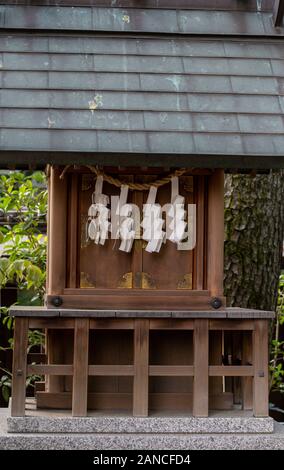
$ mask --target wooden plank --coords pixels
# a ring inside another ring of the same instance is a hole
[[[253,364],[254,368],[253,391],[253,414],[257,417],[264,417],[268,416],[268,340],[268,320],[255,320],[255,328],[253,334]]]
[[[216,311],[210,306],[211,297],[203,294],[199,295],[188,295],[188,293],[193,291],[180,290],[178,296],[176,290],[174,295],[168,292],[143,289],[143,292],[133,294],[129,288],[126,293],[124,288],[122,296],[119,288],[112,296],[107,289],[102,293],[97,292],[93,294],[89,294],[89,289],[85,289],[88,290],[88,295],[84,295],[81,290],[75,295],[61,295],[63,308],[110,309],[117,309],[130,310],[134,309],[141,310],[180,310],[184,311],[186,308],[192,310],[207,310]],[[47,306],[52,308],[52,296],[46,296]]]
[[[63,290],[65,295],[76,295],[90,297],[88,296],[97,295],[99,296],[104,295],[109,295],[111,296],[116,295],[119,297],[125,297],[126,295],[130,297],[141,297],[141,289],[127,289],[127,293],[125,289],[94,289],[90,288],[86,289],[82,288],[75,289],[67,288]],[[161,289],[157,290],[153,289],[143,289],[143,294],[150,294],[155,297],[165,296],[166,295],[170,297],[172,296],[175,297],[177,293],[177,290],[167,289],[168,290]],[[190,299],[193,297],[209,297],[210,293],[209,290],[182,290],[182,295]],[[82,310],[82,305],[78,308]],[[93,306],[93,309],[97,308]]]
[[[134,366],[132,365],[90,365],[88,369],[88,375],[93,376],[133,376],[134,374]]]
[[[196,277],[196,281],[194,281],[193,288],[201,291],[204,287],[204,248],[205,226],[205,180],[204,176],[198,177],[197,198],[197,238],[196,236],[197,243],[195,253],[195,267],[194,272]]]
[[[254,370],[252,366],[239,366],[235,365],[237,366],[209,366],[209,376],[214,377],[220,377],[224,376],[235,377],[253,376],[254,374]]]
[[[69,187],[68,208],[68,228],[67,232],[68,238],[68,245],[67,268],[67,286],[71,288],[77,288],[77,263],[78,241],[78,173],[74,173],[70,176],[69,180],[71,187]]]
[[[133,394],[133,416],[148,416],[148,404],[149,366],[149,319],[138,319],[135,321],[134,338],[134,371]]]
[[[133,330],[134,328],[134,320],[132,319],[105,319],[107,320],[101,319],[90,319],[90,329],[108,329],[113,330],[111,329],[118,330],[129,330],[127,329]]]
[[[188,376],[194,376],[194,368],[193,366],[181,365],[153,365],[149,366],[149,376],[173,376],[177,377]]]
[[[63,169],[51,167],[50,182],[50,209],[49,246],[49,279],[48,294],[54,296],[62,294],[66,284],[65,275],[66,277],[66,244],[67,236],[66,232],[67,220],[67,178],[60,179],[60,175]]]
[[[275,26],[277,27],[281,26],[283,22],[284,8],[284,0],[274,0],[273,15],[273,21]]]
[[[242,408],[245,410],[249,410],[253,408],[253,381],[252,377],[244,377],[242,380]],[[249,332],[243,332],[242,347],[242,365],[252,365],[252,334]]]
[[[193,397],[192,393],[149,393],[149,409],[155,411],[182,411],[192,412],[192,403]],[[119,393],[104,392],[88,393],[88,409],[93,410],[105,410],[113,411],[114,407],[117,410],[131,410],[132,402],[132,393],[119,392]],[[71,392],[57,393],[37,392],[37,409],[71,409],[72,396]],[[219,410],[228,410],[232,409],[233,403],[233,397],[231,393],[223,393],[223,394],[209,397],[209,401],[210,409]]]
[[[209,399],[208,400],[209,390],[208,368],[209,352],[208,323],[208,320],[204,319],[195,320],[194,333],[194,369],[193,392],[193,416],[198,417],[207,417],[208,413]]]
[[[73,365],[74,369],[73,382],[72,407],[72,416],[87,416],[87,403],[88,381],[88,366],[89,344],[89,320],[85,318],[75,319],[74,346],[74,361]]]
[[[45,329],[73,329],[75,325],[75,323],[74,319],[64,319],[60,318],[56,319],[34,318],[29,319],[29,324],[30,328]]]
[[[26,381],[27,367],[27,358],[28,336],[28,318],[15,318],[14,337],[13,365],[12,382],[12,393],[11,416],[24,416],[25,414]]]
[[[193,330],[194,326],[194,320],[171,319],[150,319],[150,330]]]
[[[28,365],[28,374],[44,375],[61,376],[69,375],[73,375],[73,365],[57,364],[52,365],[50,364],[47,365],[43,364],[34,364],[32,365]]]
[[[207,281],[207,285],[212,297],[222,297],[223,293],[223,275],[224,253],[224,170],[218,169],[209,177],[208,196],[208,244]]]
[[[233,331],[240,330],[242,331],[247,330],[253,330],[254,328],[254,324],[253,320],[231,320],[227,319],[223,320],[214,319],[209,321],[209,329],[212,330],[235,330]]]

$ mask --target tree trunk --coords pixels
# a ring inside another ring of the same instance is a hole
[[[227,298],[227,305],[248,308],[275,310],[277,298],[277,289],[280,271],[283,240],[284,214],[284,171],[272,171],[268,174],[252,176],[246,175],[227,175],[225,182],[225,248],[224,285]]]

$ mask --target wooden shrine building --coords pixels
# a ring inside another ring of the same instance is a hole
[[[227,307],[223,291],[224,193],[224,171],[277,169],[284,166],[284,51],[283,0],[115,0],[1,0],[0,5],[0,51],[1,105],[0,165],[11,167],[47,167],[49,187],[48,236],[48,281],[45,307],[16,307],[10,310],[15,319],[12,416],[25,415],[25,383],[27,374],[42,375],[43,379],[36,389],[37,409],[72,409],[73,416],[86,416],[89,410],[112,411],[125,410],[136,416],[146,416],[153,411],[191,413],[197,417],[206,417],[211,409],[230,410],[236,401],[236,388],[243,410],[251,410],[256,417],[268,415],[268,324],[274,313]],[[28,328],[43,328],[46,332],[46,351],[30,364],[26,363]],[[155,221],[155,236],[150,232],[152,216]],[[134,204],[141,217],[137,222],[134,212]],[[168,237],[165,227],[167,220],[170,228]],[[161,209],[168,203],[171,209]]]

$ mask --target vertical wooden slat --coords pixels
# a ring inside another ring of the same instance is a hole
[[[197,238],[196,236],[197,243],[195,257],[195,269],[196,281],[192,286],[198,290],[204,290],[204,234],[205,222],[204,218],[205,204],[205,191],[204,176],[198,176],[197,201]]]
[[[64,344],[62,340],[62,331],[54,329],[46,329],[48,364],[63,364],[64,362],[63,355],[64,357]],[[63,392],[64,390],[64,376],[48,375],[46,377],[46,381],[47,391],[52,393]]]
[[[242,408],[245,410],[249,410],[253,408],[253,381],[252,377],[242,377]],[[243,332],[242,349],[242,365],[248,365],[252,364],[252,336],[251,332]]]
[[[11,416],[24,416],[25,414],[26,381],[27,367],[27,357],[28,335],[28,318],[19,318],[21,317],[15,319],[14,337],[13,366],[12,385],[12,395]]]
[[[209,370],[208,365],[209,350],[208,331],[208,319],[200,319],[194,321],[194,369],[193,392],[193,416],[198,417],[208,417],[208,405],[209,407],[208,391],[209,379],[208,374]]]
[[[253,333],[253,362],[254,368],[253,391],[253,414],[257,417],[263,417],[268,416],[268,320],[256,320],[254,324],[255,325]]]
[[[224,170],[215,170],[213,174],[209,176],[208,199],[208,251],[207,274],[207,286],[213,298],[214,296],[219,297],[223,295],[223,262],[224,256]]]
[[[86,416],[87,414],[88,381],[88,368],[89,346],[89,319],[83,318],[75,318],[74,345],[74,351],[73,374],[73,382],[72,405],[72,416]]]
[[[69,208],[68,215],[69,213],[68,228],[68,253],[67,262],[68,268],[67,272],[68,274],[67,283],[68,287],[73,288],[77,288],[77,260],[78,238],[78,176],[76,173],[72,173],[70,180],[71,185],[70,192]]]
[[[210,333],[209,356],[211,365],[222,365],[222,331],[217,330],[215,331],[211,331]],[[223,390],[223,381],[222,377],[209,377],[209,385],[210,395],[214,396],[222,394]]]
[[[66,244],[67,238],[66,234],[67,212],[67,175],[62,179],[60,179],[61,169],[52,167],[50,177],[50,213],[49,218],[50,222],[49,227],[49,280],[48,293],[52,295],[59,295],[63,293],[63,290],[66,286],[66,282],[65,278],[66,274]]]
[[[145,319],[135,319],[134,340],[134,372],[133,395],[133,416],[148,416],[148,399],[149,377],[149,320]]]

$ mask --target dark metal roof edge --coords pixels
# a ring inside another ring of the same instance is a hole
[[[249,169],[261,170],[266,169],[284,169],[284,155],[270,155],[266,154],[260,155],[250,154],[246,155],[240,154],[231,155],[227,154],[176,154],[154,153],[149,154],[141,153],[80,152],[76,151],[56,151],[0,150],[0,167],[21,167],[29,165],[43,166],[50,163],[63,165],[72,164],[93,164],[121,166],[167,166],[201,168]]]
[[[220,33],[218,34],[214,33],[186,32],[177,32],[179,31],[172,32],[142,31],[138,30],[126,31],[96,30],[90,29],[86,30],[76,29],[63,29],[19,28],[7,28],[2,26],[0,32],[1,35],[6,34],[24,33],[29,35],[38,34],[45,34],[54,36],[61,35],[65,35],[74,36],[74,34],[82,36],[89,35],[93,36],[100,35],[127,37],[135,36],[154,37],[162,37],[160,38],[168,37],[187,38],[191,37],[203,39],[209,38],[210,40],[214,39],[248,39],[257,40],[262,39],[266,40],[268,39],[277,40],[277,38],[283,40],[284,34],[284,28],[275,28],[275,34],[262,33],[256,34],[250,34],[249,32],[241,33]]]

